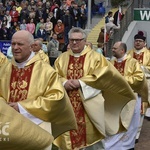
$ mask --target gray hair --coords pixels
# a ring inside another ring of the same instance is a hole
[[[40,38],[36,38],[38,39],[34,39],[34,42],[38,41],[39,46],[42,47],[43,42],[42,42]]]
[[[69,31],[68,36],[70,38],[72,33],[82,33],[83,38],[86,39],[87,39],[87,35],[85,31],[86,30],[81,29],[83,28],[78,27],[74,27]]]

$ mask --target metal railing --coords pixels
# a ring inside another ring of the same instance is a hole
[[[106,45],[106,56],[110,58],[112,57],[112,53],[111,49],[114,43],[118,41],[122,41],[121,40],[125,32],[128,28],[129,24],[133,21],[133,14],[134,4],[134,0],[132,0],[130,4],[127,8],[125,12],[124,16],[120,23],[120,28],[119,30],[115,29],[113,34],[109,40]]]

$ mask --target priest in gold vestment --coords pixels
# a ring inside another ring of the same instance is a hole
[[[146,47],[146,37],[145,37],[143,32],[141,31],[139,31],[134,37],[134,48],[128,51],[128,55],[129,55],[134,58],[139,62],[144,73],[146,77],[148,84],[148,100],[150,104],[150,52]],[[144,116],[145,115],[150,118],[150,108],[149,108],[146,110],[143,104],[142,108],[141,121],[141,123],[137,137],[137,141],[138,140],[143,122]]]
[[[49,64],[44,62],[41,57],[39,53],[35,54],[32,50],[33,49],[34,39],[32,34],[24,30],[22,30],[17,32],[13,35],[11,44],[12,48],[13,58],[11,63],[4,64],[1,68],[0,75],[0,100],[5,101],[8,105],[7,109],[11,107],[16,110],[15,114],[12,110],[12,114],[14,117],[18,116],[16,113],[23,115],[22,120],[26,121],[23,116],[27,118],[35,124],[43,128],[52,134],[50,143],[52,143],[52,136],[55,138],[61,134],[67,131],[72,129],[76,129],[76,125],[74,113],[71,104],[67,95],[64,89],[56,72]],[[21,133],[21,127],[18,126],[18,131],[20,131],[20,135],[15,129],[14,131],[12,127],[10,131],[9,131],[13,138],[19,137],[21,135],[26,137],[23,137],[24,141],[23,143],[21,137],[16,140],[12,139],[13,143],[8,143],[10,144],[9,150],[42,150],[45,146],[46,150],[50,150],[51,146],[47,147],[49,142],[45,142],[45,145],[39,142],[39,136],[33,132],[35,126],[31,125],[27,132],[30,132],[34,135],[30,136],[26,136],[24,133],[24,127]],[[12,122],[12,126],[19,121],[16,117],[16,121],[12,120],[10,123],[10,126]],[[2,115],[0,115],[1,122],[5,121],[5,117]],[[0,149],[9,144],[2,142],[4,143],[0,145]],[[32,123],[25,123],[21,126],[26,125],[28,126]],[[42,131],[41,138],[44,138],[44,133]],[[39,149],[36,144],[43,145],[43,147],[39,146]],[[32,139],[38,142],[32,143]],[[38,133],[38,128],[34,130]],[[46,132],[45,137],[48,137]],[[9,117],[11,114],[9,111]],[[41,142],[44,143],[42,139]]]
[[[144,74],[137,60],[126,54],[127,48],[126,44],[121,42],[120,40],[113,45],[112,50],[113,56],[116,57],[112,59],[111,62],[115,67],[121,74],[129,84],[135,93],[139,95],[137,95],[137,100],[135,108],[133,117],[127,132],[117,134],[113,136],[107,137],[104,141],[106,150],[115,150],[119,148],[120,149],[128,150],[130,149],[134,149],[135,145],[136,136],[138,129],[139,123],[140,123],[141,103],[141,97],[143,102],[144,103],[148,104],[148,87],[146,79]]]
[[[112,135],[121,132],[126,131],[130,123],[134,109],[127,107],[126,108],[127,104],[135,105],[135,96],[127,82],[123,78],[120,74],[111,63],[106,60],[102,55],[96,52],[86,45],[86,40],[87,36],[84,30],[80,28],[72,28],[69,33],[69,40],[70,50],[62,54],[56,59],[54,67],[59,74],[63,84],[69,96],[73,109],[75,113],[77,125],[78,126],[77,130],[73,130],[65,133],[57,138],[54,142],[61,150],[76,150],[80,149],[93,150],[100,150],[104,149],[101,140],[105,138],[106,135]],[[128,108],[128,114],[124,113],[127,111]]]

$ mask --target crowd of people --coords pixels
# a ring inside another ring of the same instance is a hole
[[[143,121],[149,100],[149,95],[150,53],[146,46],[146,38],[141,30],[134,37],[134,46],[133,50],[127,51],[127,47],[125,43],[118,41],[113,45],[112,50],[114,58],[109,61],[104,56],[102,47],[104,43],[103,33],[99,38],[99,49],[95,51],[91,42],[87,40],[87,34],[84,29],[79,26],[65,27],[64,21],[69,12],[68,8],[63,17],[58,19],[52,33],[45,29],[43,18],[39,18],[37,25],[39,29],[34,32],[23,29],[25,26],[21,25],[23,30],[17,30],[11,37],[11,46],[12,58],[10,60],[0,52],[0,117],[2,128],[5,123],[10,122],[9,135],[1,134],[0,149],[29,150],[35,149],[38,150],[52,150],[52,143],[57,146],[59,150],[114,150],[118,149],[127,150],[134,150],[135,144],[139,137]],[[59,49],[60,44],[58,40],[58,36],[62,36],[58,31],[61,24],[68,33],[66,39],[64,34],[64,41],[67,40],[66,51],[60,55],[53,53],[55,48]],[[43,41],[48,40],[47,38],[51,38],[47,46],[47,54],[45,54]],[[37,36],[40,29],[51,37]],[[27,127],[30,128],[30,134],[26,133]],[[15,132],[17,127],[20,132]],[[10,138],[8,142],[5,137]],[[77,5],[74,1],[72,5]],[[53,5],[59,5],[58,2]],[[147,111],[147,116],[149,115],[149,111]],[[28,2],[25,0],[23,4]],[[44,2],[38,1],[40,4]],[[45,20],[49,22],[49,18]],[[20,125],[23,121],[24,125]],[[105,28],[102,28],[102,33]],[[57,56],[57,58],[51,56]]]
[[[11,40],[12,36],[16,31],[21,30],[26,30],[30,32],[30,33],[34,35],[34,38],[42,38],[44,42],[49,42],[51,38],[53,33],[56,33],[60,44],[60,50],[62,50],[64,45],[69,43],[68,42],[68,35],[67,37],[68,32],[73,26],[76,27],[80,27],[84,29],[86,25],[87,19],[87,10],[86,8],[87,4],[87,0],[34,0],[2,0],[4,1],[0,3],[0,40]]]

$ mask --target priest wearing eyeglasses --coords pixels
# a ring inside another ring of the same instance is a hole
[[[77,149],[86,150],[100,150],[104,149],[103,145],[101,141],[107,135],[112,135],[121,132],[126,131],[130,123],[134,109],[128,109],[128,113],[126,113],[127,109],[127,104],[135,105],[135,96],[127,82],[123,78],[120,74],[110,62],[106,60],[104,56],[98,53],[89,47],[86,43],[87,36],[84,30],[77,27],[75,27],[70,30],[68,35],[69,39],[69,43],[70,49],[59,56],[56,60],[54,66],[56,70],[59,74],[62,82],[67,92],[71,102],[73,111],[74,111],[76,117],[76,121],[78,126],[77,130],[72,130],[63,134],[57,138],[54,142],[60,149],[65,150],[73,150]]]

